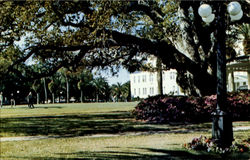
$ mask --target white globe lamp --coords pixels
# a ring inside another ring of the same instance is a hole
[[[202,20],[207,23],[210,23],[214,20],[215,16],[216,15],[212,14],[207,17],[202,17]]]
[[[202,4],[199,8],[198,11],[199,15],[203,18],[205,18],[211,15],[212,13],[212,9],[210,5],[206,4]]]
[[[228,5],[227,9],[229,14],[233,16],[235,16],[239,14],[242,10],[241,11],[241,7],[240,3],[235,1],[236,2],[230,2]]]
[[[241,19],[243,15],[243,11],[241,10],[238,14],[234,16],[235,15],[230,15],[231,21],[236,21]]]

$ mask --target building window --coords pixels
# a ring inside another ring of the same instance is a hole
[[[134,87],[134,95],[136,95],[136,89]]]
[[[154,87],[150,87],[150,92],[149,90],[151,96],[152,95],[154,94]]]
[[[146,82],[146,75],[143,75],[142,78],[142,82]]]
[[[147,88],[143,88],[143,95],[146,95],[147,93]]]
[[[175,86],[173,86],[173,90],[171,91],[175,92]]]
[[[153,82],[153,74],[151,72],[149,76],[149,81],[152,82]]]
[[[134,76],[134,83],[136,83],[136,76]]]
[[[138,76],[138,83],[140,83],[140,76]]]
[[[175,79],[175,72],[170,72],[170,77],[171,81],[173,79]]]
[[[138,90],[138,95],[140,95],[140,87]]]

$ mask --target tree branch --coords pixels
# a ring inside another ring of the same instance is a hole
[[[139,11],[143,12],[150,17],[152,21],[156,24],[164,21],[163,16],[164,16],[160,9],[158,7],[156,10],[152,9],[152,6],[142,5],[144,4],[138,4],[138,2],[130,2],[130,5],[125,8],[124,12],[127,13],[131,12],[132,11]]]
[[[201,67],[196,63],[179,51],[172,45],[165,41],[157,42],[153,42],[147,39],[141,38],[135,36],[129,35],[115,31],[105,31],[112,35],[112,37],[117,44],[118,45],[125,46],[134,45],[138,45],[138,51],[150,53],[158,57],[162,58],[164,64],[169,68],[181,69],[186,68],[184,69],[188,70],[193,73],[199,68]]]

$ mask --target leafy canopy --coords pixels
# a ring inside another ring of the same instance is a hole
[[[53,75],[56,71],[63,67],[76,71],[83,68],[91,69],[98,67],[105,69],[110,68],[114,73],[121,64],[132,72],[142,67],[144,62],[149,55],[153,55],[161,59],[165,66],[165,69],[174,68],[178,71],[178,82],[187,93],[195,95],[203,95],[215,93],[215,69],[216,39],[212,38],[215,33],[216,22],[208,26],[203,23],[197,12],[198,8],[201,3],[200,1],[172,1],[162,0],[116,1],[112,0],[94,1],[89,0],[83,1],[78,0],[70,1],[58,1],[0,1],[0,7],[1,13],[0,20],[1,24],[0,29],[1,34],[0,39],[0,70],[2,77],[11,72],[18,74],[22,78],[28,77],[32,79]],[[249,4],[245,1],[241,1],[244,15],[241,21],[230,24],[227,29],[231,31],[231,26],[243,23],[249,23]],[[26,62],[31,59],[40,64],[39,73],[26,65],[22,70],[18,69],[18,65]],[[211,1],[207,2],[214,8],[220,7],[225,8],[227,2],[218,2]],[[211,79],[211,84],[207,85],[205,79]],[[216,17],[219,13],[215,10]],[[24,44],[20,47],[18,43]],[[236,54],[231,54],[231,58],[235,55]],[[203,76],[204,81],[200,79]]]

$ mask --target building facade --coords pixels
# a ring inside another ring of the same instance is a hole
[[[154,72],[142,71],[141,72],[137,72],[130,74],[130,78],[131,96],[133,98],[145,98],[159,94],[158,92],[157,73],[158,72]],[[165,71],[163,71],[162,76],[163,90],[163,94],[183,95],[185,94],[183,92],[182,94],[180,87],[177,85],[176,80],[176,74],[177,74],[176,70],[172,69],[171,70]]]
[[[235,61],[228,64],[227,65],[227,90],[230,92],[238,91],[244,88],[246,89],[244,90],[250,90],[250,56],[249,55],[238,57],[241,58],[237,61],[236,59]]]
[[[237,54],[237,57],[232,62],[228,63],[227,64],[227,90],[231,92],[238,91],[242,89],[246,90],[250,90],[250,57],[249,48],[248,50],[244,48],[243,44],[243,40],[247,37],[241,34],[240,33],[239,38],[235,43],[235,48],[234,48]]]

